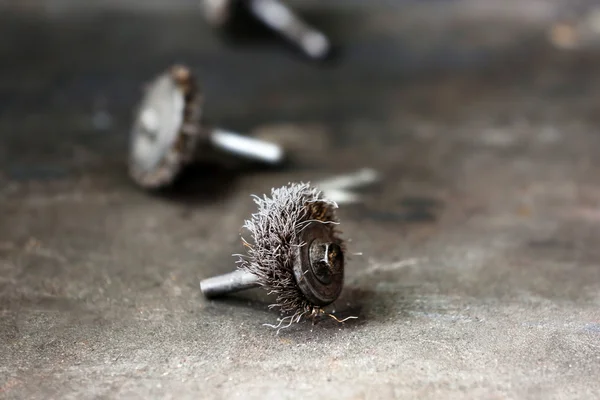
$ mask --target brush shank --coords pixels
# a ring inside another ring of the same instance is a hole
[[[221,129],[213,129],[211,133],[210,138],[212,145],[226,152],[251,160],[262,162],[268,164],[278,164],[282,162],[283,156],[283,149],[276,144],[256,139]]]
[[[259,286],[257,276],[247,272],[237,270],[230,273],[206,279],[200,282],[200,288],[205,297],[209,298],[218,297],[223,295],[257,287]]]
[[[326,57],[330,49],[330,45],[329,41],[325,35],[311,27],[299,18],[289,9],[283,4],[276,0],[250,0],[249,5],[250,11],[260,20],[274,31],[278,32],[289,40],[299,45],[306,54],[311,57],[317,59]]]

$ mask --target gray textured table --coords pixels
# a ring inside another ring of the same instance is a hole
[[[116,10],[75,16],[3,13],[0,19],[0,272],[0,398],[327,398],[337,399],[390,398],[596,398],[600,397],[600,139],[599,130],[600,54],[592,51],[561,52],[546,43],[544,17],[471,12],[444,3],[387,8],[307,8],[306,15],[345,48],[339,63],[316,68],[273,41],[250,41],[226,48],[191,9],[156,14]],[[205,301],[198,290],[199,279],[233,269],[233,254],[242,251],[238,230],[254,208],[250,195],[296,180],[315,180],[364,167],[380,170],[384,181],[364,192],[365,204],[341,207],[340,215],[353,255],[347,266],[346,287],[335,307],[339,316],[358,315],[341,326],[332,320],[296,325],[278,334],[261,324],[275,322],[279,315],[267,309],[270,300],[260,291],[245,292],[224,301]],[[165,197],[149,196],[133,187],[125,173],[126,145],[132,110],[144,82],[175,61],[189,63],[202,77],[209,102],[205,114],[221,125],[280,141],[295,152],[295,165],[282,171],[250,170],[236,175],[234,167],[196,169],[175,194]]]

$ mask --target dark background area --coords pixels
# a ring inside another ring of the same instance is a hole
[[[327,33],[340,47],[340,58],[326,65],[311,64],[277,39],[260,34],[230,44],[207,26],[195,2],[100,2],[34,1],[0,2],[0,398],[300,398],[594,398],[600,396],[600,171],[599,150],[600,48],[593,33],[557,30],[556,23],[567,18],[577,22],[592,14],[591,2],[541,1],[368,1],[291,2],[302,16]],[[341,325],[329,318],[314,326],[305,321],[277,334],[263,323],[275,323],[278,316],[260,289],[217,301],[206,301],[199,291],[198,280],[234,269],[234,254],[242,250],[238,231],[255,208],[250,194],[261,194],[290,181],[314,181],[365,167],[381,172],[382,182],[363,191],[364,202],[340,208],[343,231],[350,249],[345,288],[335,307],[337,316],[359,316]],[[177,191],[167,196],[151,196],[132,185],[126,170],[128,134],[143,84],[174,63],[186,63],[201,77],[208,119],[218,125],[281,143],[294,155],[294,163],[285,169],[263,170],[202,165],[192,170]],[[556,46],[566,40],[577,48]]]

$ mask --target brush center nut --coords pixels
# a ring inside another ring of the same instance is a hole
[[[294,264],[294,275],[298,286],[306,298],[315,306],[324,307],[337,299],[342,289],[344,276],[344,256],[340,241],[336,237],[331,225],[315,221],[303,228],[299,238],[300,243],[307,244],[298,248]]]
[[[324,284],[331,284],[333,275],[342,268],[343,259],[341,247],[338,244],[329,242],[323,242],[319,239],[315,239],[310,246],[310,250],[309,250],[312,272],[319,281]]]

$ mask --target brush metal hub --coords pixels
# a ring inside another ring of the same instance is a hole
[[[298,286],[307,299],[316,306],[323,307],[330,304],[337,299],[343,287],[344,271],[344,256],[341,244],[334,234],[332,225],[316,222],[312,222],[303,229],[299,239],[301,243],[306,244],[298,249],[294,269],[294,273]]]
[[[129,168],[131,176],[141,187],[148,189],[157,189],[170,185],[183,167],[190,162],[200,133],[199,126],[201,111],[201,103],[191,71],[187,67],[179,65],[175,65],[157,77],[148,85],[139,106],[131,132]]]
[[[323,242],[319,239],[315,239],[310,245],[309,254],[311,262],[311,271],[320,282],[324,284],[331,284],[335,271],[339,271],[341,267],[339,263],[343,263],[343,256],[341,248],[338,244],[329,242]]]

